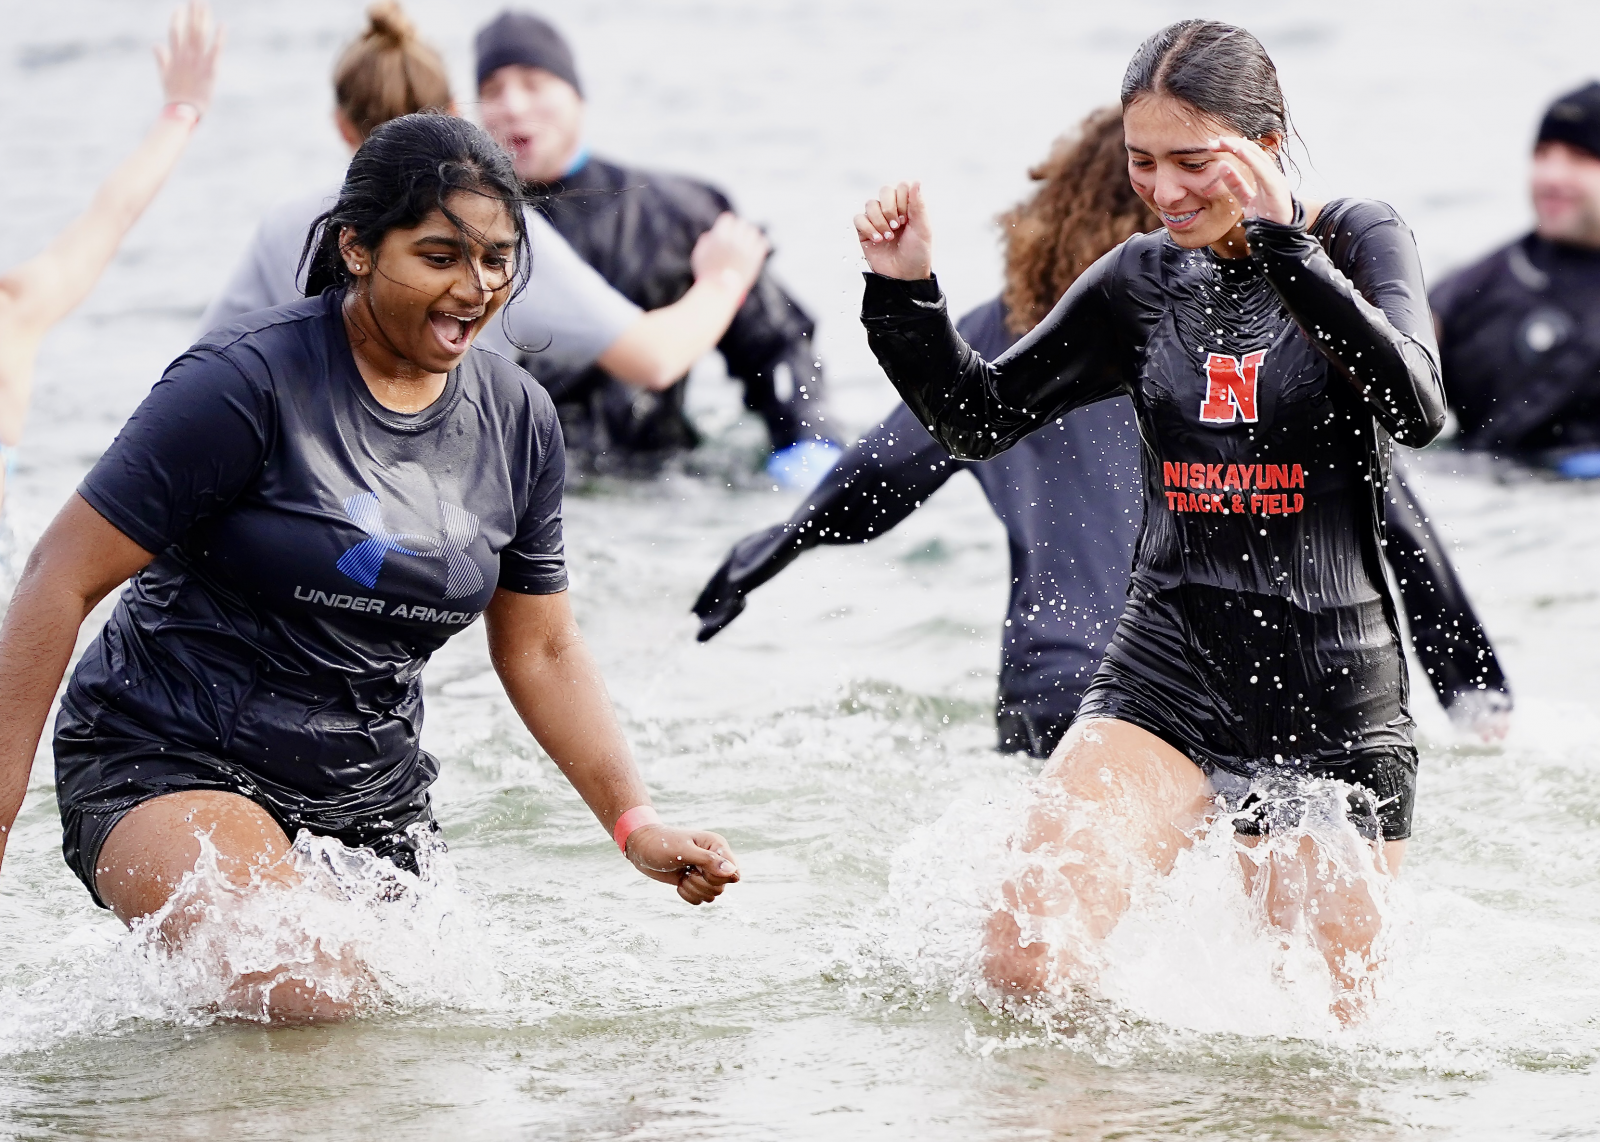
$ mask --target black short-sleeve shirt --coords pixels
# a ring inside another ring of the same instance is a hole
[[[64,699],[63,722],[75,723],[73,753],[93,728],[133,765],[139,753],[202,755],[284,802],[340,808],[340,815],[380,808],[430,782],[435,768],[417,747],[422,718],[420,672],[430,654],[484,611],[497,586],[533,595],[566,589],[562,533],[563,446],[552,402],[524,370],[491,352],[472,348],[432,405],[416,414],[395,413],[378,404],[357,372],[340,311],[341,294],[331,293],[258,314],[209,336],[174,362],[79,488],[79,494],[120,531],[156,556],[131,582],[106,626],[79,663]],[[66,765],[58,726],[58,783],[105,782],[120,759],[100,757],[89,767]],[[88,789],[60,789],[64,801]]]

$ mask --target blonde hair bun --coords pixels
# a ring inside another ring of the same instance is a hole
[[[420,111],[447,111],[452,103],[446,66],[439,53],[419,37],[414,25],[395,0],[376,0],[367,11],[368,25],[361,35],[344,50],[334,70],[335,98],[340,111],[363,139],[384,122]]]
[[[367,9],[369,24],[365,36],[386,39],[395,47],[404,48],[417,38],[415,25],[395,0],[378,0]]]

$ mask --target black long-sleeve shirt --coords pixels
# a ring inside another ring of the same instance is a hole
[[[1007,531],[1011,574],[1010,600],[1002,640],[997,707],[1000,748],[1047,755],[1070,722],[1120,612],[1141,514],[1138,441],[1131,402],[1119,397],[1065,414],[994,459],[978,462],[957,460],[924,429],[904,403],[855,444],[787,521],[738,542],[696,602],[703,642],[741,613],[746,596],[813,546],[868,542],[898,525],[959,470],[971,470]],[[1448,707],[1464,692],[1486,689],[1506,693],[1507,681],[1443,548],[1398,470],[1385,497],[1389,561],[1395,569],[1416,651],[1441,702]],[[977,354],[993,359],[1004,353],[1017,339],[1005,326],[1005,305],[997,298],[965,315],[957,332]]]
[[[1418,446],[1432,440],[1445,420],[1437,356],[1414,240],[1393,210],[1382,203],[1340,199],[1323,208],[1313,235],[1297,224],[1247,223],[1250,257],[1225,261],[1208,250],[1183,250],[1164,233],[1136,236],[1110,252],[1079,278],[1044,321],[993,363],[973,351],[956,333],[935,280],[899,281],[868,274],[863,315],[870,343],[889,377],[934,437],[960,458],[986,459],[1070,410],[1121,394],[1131,397],[1140,430],[1145,509],[1132,574],[1149,591],[1195,585],[1277,596],[1313,612],[1383,600],[1397,628],[1382,571],[1381,501],[1387,484],[1390,437]]]

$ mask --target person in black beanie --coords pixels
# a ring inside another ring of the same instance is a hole
[[[1572,478],[1600,478],[1600,82],[1593,82],[1554,101],[1539,125],[1530,184],[1536,219],[1534,230],[1442,282],[1430,297],[1439,327],[1443,382],[1459,425],[1459,445],[1552,468]]]
[[[570,47],[550,23],[526,11],[504,11],[478,33],[475,41],[482,124],[509,153],[556,230],[619,292],[646,310],[674,303],[694,281],[689,258],[697,238],[733,207],[725,194],[709,184],[681,176],[639,170],[591,156],[583,142],[584,93]],[[767,272],[762,272],[718,346],[731,375],[744,385],[746,406],[763,417],[774,452],[767,469],[779,481],[808,487],[839,455],[822,403],[823,370],[812,346],[814,320]],[[699,437],[684,412],[684,382],[659,393],[640,393],[594,368],[572,377],[539,376],[560,407],[569,450],[597,471],[653,470],[665,457],[695,447]]]

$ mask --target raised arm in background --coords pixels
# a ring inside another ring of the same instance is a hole
[[[0,446],[9,450],[19,443],[30,399],[35,361],[44,334],[86,298],[113,257],[124,236],[153,199],[180,157],[194,128],[209,106],[222,39],[203,0],[194,0],[173,15],[167,43],[155,50],[166,102],[158,118],[134,153],[101,185],[87,210],[65,229],[41,253],[0,276]]]
[[[855,443],[813,489],[789,520],[740,539],[704,589],[691,609],[702,621],[696,640],[706,642],[743,612],[748,594],[777,575],[805,551],[820,545],[861,544],[886,533],[914,512],[956,472],[966,467],[933,439],[906,405],[901,404],[882,422]]]
[[[618,379],[654,391],[665,391],[683,377],[700,357],[711,350],[724,336],[761,272],[770,251],[770,243],[756,226],[725,212],[696,242],[690,258],[696,281],[682,297],[667,306],[644,312],[596,359],[599,365]]]

